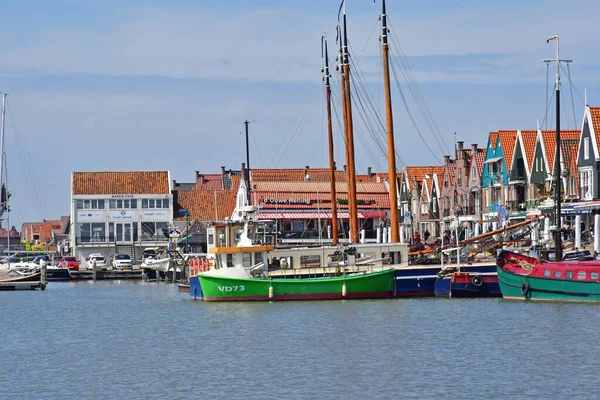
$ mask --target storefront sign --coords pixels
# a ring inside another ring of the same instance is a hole
[[[137,212],[138,211],[124,210],[115,210],[113,211],[109,211],[109,219],[115,221],[130,221],[135,219]]]
[[[170,214],[169,210],[163,209],[159,210],[155,210],[150,209],[146,210],[142,210],[142,218],[147,220],[151,220],[155,221],[160,220],[170,220]]]
[[[359,205],[371,204],[375,204],[376,203],[375,200],[364,200],[360,199],[355,202]],[[339,199],[338,197],[338,204],[348,204],[348,200],[346,199]]]
[[[90,210],[76,210],[76,220],[79,222],[89,222],[104,221],[106,218],[106,211]]]
[[[302,204],[309,205],[314,202],[316,201],[314,200],[298,198],[294,199],[294,198],[287,199],[271,198],[262,198],[261,201],[266,204]]]
[[[111,198],[116,199],[127,199],[134,198],[134,195],[130,194],[115,194],[111,195]]]

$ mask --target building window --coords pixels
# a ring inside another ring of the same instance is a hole
[[[112,209],[137,209],[137,199],[127,199],[121,200],[123,199],[110,199],[109,202],[109,208]],[[102,208],[104,208],[104,200],[100,200],[98,201],[102,201]]]
[[[584,138],[584,158],[585,160],[589,159],[589,137],[585,137],[587,138]]]
[[[102,199],[80,199],[76,200],[76,209],[81,210],[81,209],[92,210],[104,210],[105,208],[105,201]]]
[[[471,169],[471,176],[472,176],[471,180],[476,180],[476,169],[474,165]]]
[[[168,222],[142,222],[142,240],[165,240],[168,236]]]
[[[77,223],[76,228],[77,242],[81,243],[100,242],[106,242],[105,229],[105,223]]]
[[[141,204],[142,202],[142,207],[143,209],[147,209],[148,207],[148,199],[142,199]]]
[[[570,177],[569,180],[569,195],[574,196],[576,195],[576,178],[574,177]]]
[[[33,234],[33,240],[35,241],[40,240],[40,234]]]
[[[459,167],[458,170],[458,185],[461,185],[462,181],[462,168]]]

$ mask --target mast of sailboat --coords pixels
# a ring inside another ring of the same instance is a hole
[[[342,35],[341,28],[338,15],[338,24],[336,28],[337,32],[336,42],[339,38],[339,57],[335,60],[339,60],[338,68],[340,72],[341,94],[341,102],[343,122],[343,133],[344,141],[345,159],[348,160],[348,139],[347,130],[348,124],[347,119],[348,109],[347,111],[346,92],[346,85],[345,83],[346,79],[345,68],[343,60]],[[348,168],[347,163],[344,167],[346,177],[347,182],[348,180],[347,172]],[[350,217],[350,203],[348,200],[348,214]],[[349,217],[349,226],[352,220]],[[349,186],[347,184],[347,189]],[[349,189],[346,190],[349,192]]]
[[[554,168],[555,196],[555,222],[556,230],[554,231],[555,251],[555,259],[558,261],[562,259],[561,223],[561,172],[560,167],[561,163],[560,150],[560,63],[563,62],[569,63],[573,60],[561,60],[559,52],[559,35],[555,35],[547,38],[547,43],[556,39],[556,59],[546,59],[542,61],[546,63],[556,62],[557,68],[555,86],[556,110],[556,139],[555,162]]]
[[[397,197],[397,181],[395,151],[392,108],[391,97],[389,68],[389,52],[388,35],[387,20],[385,0],[382,0],[381,28],[382,54],[383,54],[384,86],[386,109],[387,140],[388,148],[388,179],[389,183],[390,215],[391,242],[395,243],[399,242],[399,231]]]
[[[332,127],[331,104],[331,95],[330,78],[328,56],[328,52],[326,35],[322,35],[322,49],[324,53],[325,62],[323,71],[324,75],[323,77],[325,85],[326,103],[328,126],[328,138],[330,179],[331,185],[330,189],[331,209],[332,216],[331,220],[332,228],[332,241],[334,245],[338,245],[338,232],[336,188],[335,173],[334,150]]]
[[[245,173],[246,175],[245,177],[247,189],[247,201],[249,205],[251,203],[250,192],[250,174],[249,151],[249,123],[250,123],[247,119],[245,122],[244,120],[245,128],[246,151],[246,169]]]
[[[354,147],[353,131],[352,108],[350,84],[350,71],[348,45],[346,7],[346,1],[343,0],[342,4],[343,8],[343,42],[342,59],[343,69],[345,73],[345,91],[346,113],[346,125],[347,167],[348,193],[349,214],[350,236],[350,243],[358,243],[358,221],[357,208]]]
[[[5,185],[4,178],[4,161],[5,155],[4,151],[5,117],[6,100],[7,94],[2,92],[2,107],[1,114],[0,137],[0,214],[3,214],[2,211],[4,207],[4,202],[5,198],[4,193],[8,194],[7,189]],[[2,227],[2,218],[0,218],[0,227]]]

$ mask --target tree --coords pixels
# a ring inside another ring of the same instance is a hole
[[[10,211],[9,200],[11,196],[11,194],[7,189],[5,184],[2,184],[1,193],[1,203],[2,205],[0,209],[0,218],[2,218],[3,217],[5,213]]]

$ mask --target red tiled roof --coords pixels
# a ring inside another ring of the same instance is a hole
[[[531,173],[532,168],[536,142],[537,138],[537,130],[520,130],[521,134],[522,142],[524,150],[524,160],[526,165]]]
[[[484,162],[486,157],[486,152],[484,149],[480,149],[474,157],[477,169],[477,174],[481,175],[483,171]]]
[[[277,181],[281,182],[285,181],[290,182],[302,182],[306,180],[306,175],[310,175],[310,181],[317,182],[330,182],[330,173],[328,168],[298,168],[296,169],[251,169],[251,182],[262,182]],[[335,177],[336,181],[346,181],[346,175],[343,170],[335,170]]]
[[[177,215],[179,209],[184,208],[188,209],[190,214],[190,218],[200,221],[208,221],[223,220],[230,217],[235,207],[235,203],[237,191],[237,190],[198,190],[180,191],[174,193],[175,215]]]
[[[219,190],[223,189],[223,185],[222,178],[221,174],[199,174],[196,180],[196,188],[199,190],[212,190],[216,189]]]
[[[593,127],[596,138],[598,149],[600,149],[600,107],[589,107],[591,116],[591,123]]]
[[[549,169],[549,173],[554,170],[554,164],[556,148],[556,130],[542,130],[542,137],[543,143],[545,150]],[[578,130],[561,130],[561,145],[563,139],[579,139],[581,132]]]
[[[170,194],[170,185],[168,171],[136,171],[134,172],[73,172],[72,183],[73,195],[79,195],[120,194]]]
[[[439,176],[443,176],[445,166],[406,166],[404,172],[406,174],[410,184],[412,185],[413,181],[416,180],[416,182],[420,184],[423,180],[426,175],[433,174],[437,174],[439,178]]]
[[[253,191],[263,192],[262,191],[285,193],[310,193],[323,192],[328,194],[330,191],[330,182],[315,182],[312,181],[308,182],[253,182]],[[357,193],[388,193],[388,190],[383,182],[357,182],[356,187]],[[347,193],[348,189],[348,186],[346,182],[336,182],[336,192],[341,193]]]
[[[496,146],[498,137],[498,132],[491,132],[489,133],[489,137],[492,147],[492,149],[496,150]]]
[[[509,175],[511,170],[512,164],[512,159],[514,151],[515,143],[516,141],[517,131],[507,131],[500,130],[498,133],[499,139],[503,150],[504,158],[505,163],[507,168],[507,172]]]

